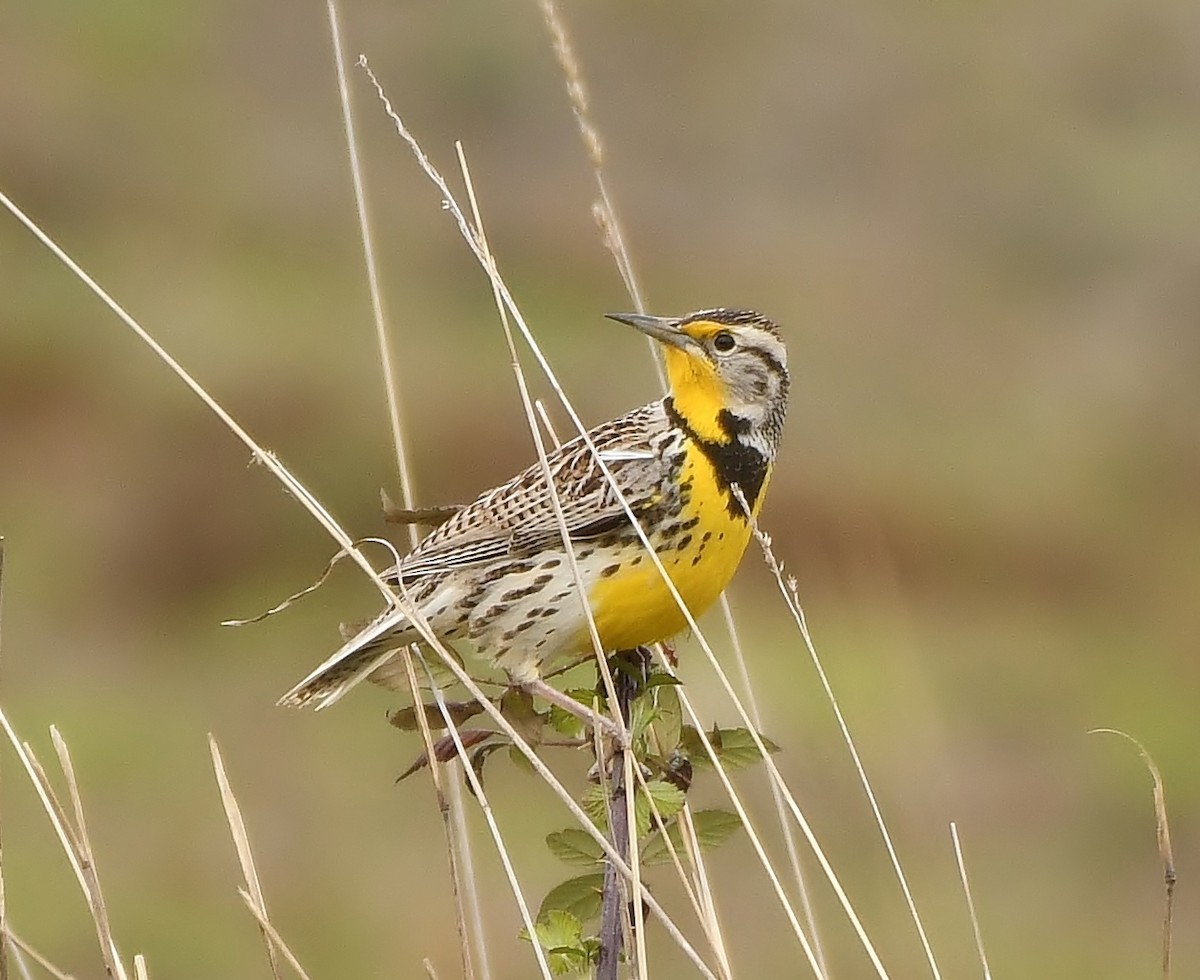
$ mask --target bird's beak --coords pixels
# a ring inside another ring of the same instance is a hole
[[[679,320],[673,318],[659,317],[636,313],[608,313],[605,317],[631,326],[661,343],[685,350],[695,342],[679,328]]]

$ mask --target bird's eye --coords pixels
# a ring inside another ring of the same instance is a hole
[[[734,349],[736,345],[736,341],[732,333],[727,331],[723,331],[716,334],[713,340],[713,348],[720,353],[727,353]]]

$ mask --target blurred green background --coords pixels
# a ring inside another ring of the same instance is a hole
[[[1180,875],[1175,975],[1200,976],[1200,772],[1200,180],[1200,7],[1182,0],[943,4],[879,2],[681,4],[580,0],[565,9],[589,83],[615,198],[653,312],[680,313],[707,305],[753,305],[785,325],[796,379],[785,454],[763,519],[800,590],[816,641],[892,827],[945,976],[979,975],[946,825],[958,821],[992,968],[1001,977],[1158,977],[1161,886],[1149,778],[1131,746],[1086,730],[1111,725],[1138,736],[1162,766]],[[454,934],[438,817],[426,782],[392,783],[418,748],[384,722],[395,697],[365,689],[320,718],[271,706],[336,643],[336,622],[370,613],[374,594],[351,568],[290,613],[235,632],[216,624],[259,611],[313,579],[331,552],[330,541],[187,390],[12,219],[0,216],[0,532],[7,537],[1,702],[22,735],[50,757],[46,726],[57,723],[73,747],[118,940],[161,977],[265,976],[261,943],[234,890],[240,879],[208,762],[205,732],[218,735],[255,844],[273,917],[313,976],[419,976],[421,956],[455,976]],[[377,490],[396,482],[323,6],[268,0],[200,4],[40,0],[0,8],[0,183],[358,535],[382,532]],[[366,53],[400,111],[446,172],[464,140],[492,241],[512,289],[585,419],[599,422],[657,394],[643,340],[599,317],[629,304],[589,215],[594,184],[535,3],[351,1],[343,11],[349,51]],[[421,503],[464,500],[532,459],[486,281],[357,72],[352,83]],[[826,701],[764,568],[752,556],[732,589],[779,759],[895,978],[929,974]],[[101,972],[85,907],[14,757],[3,754],[4,869],[13,928],[64,966],[90,977]],[[807,976],[744,838],[716,853],[714,871],[739,976]],[[540,842],[567,818],[538,782],[497,763],[489,786],[532,900],[565,875]],[[478,848],[497,978],[534,975],[496,858],[481,834]],[[826,887],[813,885],[834,977],[870,975]],[[735,722],[697,649],[680,644],[688,687],[714,721]],[[692,975],[655,930],[656,977]],[[769,825],[761,774],[738,778]],[[581,787],[580,760],[566,760],[570,786]]]

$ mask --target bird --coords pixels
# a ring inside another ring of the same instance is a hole
[[[786,349],[779,326],[752,310],[715,308],[672,318],[627,312],[606,315],[651,337],[663,350],[669,390],[664,397],[597,426],[564,444],[507,482],[485,492],[453,514],[381,576],[389,586],[406,597],[440,641],[466,641],[516,686],[571,709],[572,700],[541,678],[548,665],[594,650],[588,619],[565,548],[563,523],[603,651],[625,650],[671,639],[689,624],[629,515],[633,514],[692,617],[701,615],[727,587],[750,541],[780,445],[790,391]],[[280,699],[281,706],[326,708],[366,677],[384,683],[399,676],[395,653],[422,637],[400,606],[392,604]],[[547,467],[562,508],[561,524],[546,479]]]

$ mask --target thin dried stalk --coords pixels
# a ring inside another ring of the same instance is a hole
[[[799,852],[793,825],[788,816],[783,792],[774,780],[768,779],[768,784],[779,825],[784,838],[785,846],[806,926],[812,941],[815,955],[823,974],[828,972],[824,950]],[[722,593],[719,603],[729,637],[734,660],[745,695],[747,711],[755,730],[762,732],[765,728],[729,598],[727,593]]]
[[[697,835],[691,807],[686,804],[680,814],[680,838],[693,869],[696,885],[702,905],[700,916],[718,959],[724,980],[732,980],[732,971],[724,938],[702,849]],[[668,834],[664,839],[669,849],[674,850]]]
[[[22,763],[33,785],[88,904],[108,976],[128,980],[114,943],[101,896],[97,895],[99,884],[86,833],[86,826],[72,826],[66,811],[59,801],[47,776],[29,745],[20,741],[1,708],[0,724]],[[83,813],[69,756],[58,732],[52,728],[51,733],[68,781],[75,812],[82,824]]]
[[[532,947],[540,970],[544,980],[552,980],[552,975],[543,949],[537,937],[536,926],[526,901],[509,854],[489,802],[440,689],[419,648],[417,654],[421,659],[427,678],[445,725],[451,737],[467,778],[490,831]]]
[[[402,501],[406,510],[414,511],[413,483],[401,416],[398,377],[393,360],[376,259],[347,79],[337,6],[333,0],[327,5],[343,120],[376,335],[388,407],[388,413],[397,465]],[[448,860],[456,879],[454,883],[456,924],[461,944],[465,978],[474,978],[473,957],[468,932],[473,936],[482,980],[490,980],[490,964],[483,932],[482,907],[478,896],[477,880],[464,817],[461,790],[457,782],[453,780],[449,794],[438,791],[439,805],[445,826],[453,825],[454,832],[447,831]],[[410,545],[415,546],[419,537],[416,524],[409,524]],[[411,679],[413,675],[410,659],[406,653],[406,668]],[[468,898],[466,908],[462,899],[464,883]],[[413,686],[414,703],[419,703],[420,697]],[[465,870],[465,883],[459,872],[460,864]],[[435,754],[430,752],[431,765],[436,765]]]
[[[1174,895],[1177,877],[1166,806],[1164,788],[1161,773],[1152,757],[1140,741],[1123,731],[1115,729],[1102,728],[1091,730],[1089,734],[1103,733],[1117,735],[1132,743],[1137,749],[1153,779],[1153,797],[1156,821],[1156,838],[1163,871],[1164,887],[1164,905],[1162,921],[1161,969],[1163,980],[1169,980],[1171,973],[1173,934]]]
[[[268,469],[353,559],[390,602],[394,595],[364,556],[353,544],[350,538],[313,494],[271,453],[258,444],[240,424],[142,326],[69,255],[4,193],[0,191],[0,203],[111,310],[221,421],[250,451],[254,459]]]
[[[460,870],[456,842],[449,812],[450,807],[443,788],[442,765],[438,758],[428,720],[424,710],[416,710],[416,715],[425,748],[439,811],[441,815],[448,859],[463,973],[466,980],[471,980],[475,977],[470,942],[467,934],[466,915],[463,903],[462,875]],[[405,647],[400,651],[414,704],[418,706],[422,704],[422,693],[415,673],[411,648]]]
[[[126,974],[115,945],[88,831],[74,768],[66,742],[55,727],[51,725],[50,734],[67,786],[67,790],[74,812],[74,828],[80,862],[84,876],[88,883],[87,895],[93,918],[95,922],[103,956],[110,975],[124,979]]]
[[[632,880],[632,871],[603,834],[528,743],[485,695],[470,675],[452,658],[441,651],[445,665],[481,705],[492,720],[512,741],[543,781],[560,799],[580,825],[596,842],[607,857],[627,879]],[[646,892],[643,896],[645,902],[673,940],[707,980],[716,980],[712,972],[652,894]],[[436,651],[440,645],[422,620],[415,624],[422,633],[423,639]],[[451,733],[457,735],[457,728],[451,727]],[[442,709],[445,717],[449,709]],[[435,694],[441,690],[435,687]]]
[[[617,214],[611,200],[603,165],[603,143],[598,129],[591,119],[585,83],[581,67],[555,0],[537,0],[544,22],[550,34],[554,50],[565,80],[568,95],[584,147],[592,167],[599,197],[594,207],[594,214],[603,234],[605,245],[613,256],[619,273],[638,312],[645,313],[645,302]],[[661,356],[652,338],[646,339],[661,387],[666,388],[666,377]]]
[[[551,492],[551,501],[578,597],[589,629],[597,665],[617,727],[621,744],[628,740],[629,701],[633,693],[617,682],[612,675],[606,653],[602,646],[557,489],[550,468],[538,421],[540,404],[535,408],[519,360],[504,303],[497,287],[499,276],[494,257],[489,248],[469,169],[461,143],[456,143],[456,149],[473,216],[475,235],[493,282],[493,295],[501,321],[528,426],[533,437],[544,479]],[[646,980],[646,963],[636,823],[633,819],[633,779],[624,777],[631,764],[631,753],[618,744],[616,757],[621,763],[621,778],[614,792],[624,797],[625,820],[621,820],[614,806],[611,822],[614,848],[623,856],[630,855],[632,902],[635,908],[635,931],[639,977]],[[611,864],[605,875],[605,899],[608,917],[602,920],[599,976],[602,980],[609,970],[614,979],[619,950],[621,916],[611,906],[623,889]],[[540,414],[553,438],[554,434],[543,408]]]
[[[474,232],[446,182],[402,121],[364,57],[360,56],[359,63],[370,79],[384,108],[399,135],[408,145],[419,165],[441,193],[445,208],[454,219],[467,243],[488,275],[555,393],[592,454],[595,461],[635,528],[653,563],[666,584],[689,626],[696,635],[729,695],[745,719],[745,710],[683,601],[616,482],[537,344],[512,296]],[[876,953],[827,860],[817,847],[822,868],[833,887],[875,969],[881,977],[886,975]],[[790,806],[811,844],[816,845],[815,837],[789,791],[787,797]],[[761,740],[750,725],[752,734],[773,778],[786,788],[778,771],[771,761]],[[776,887],[777,894],[786,905],[786,894]],[[719,770],[720,764],[709,745],[708,750]],[[770,866],[765,851],[760,851],[760,859]],[[789,917],[800,928],[793,911]],[[725,779],[723,783],[730,792],[730,783]],[[807,940],[802,940],[802,946],[808,947]]]
[[[273,925],[267,918],[254,899],[246,889],[238,888],[238,894],[257,921],[270,942],[282,955],[287,963],[301,980],[311,980],[297,959]]]
[[[980,926],[973,900],[956,823],[952,821],[949,825],[955,854],[956,862],[965,896],[977,951],[984,974],[984,980],[991,980],[991,974],[983,944]]]
[[[398,378],[392,358],[370,222],[347,79],[337,6],[334,0],[328,0],[327,7],[346,142],[353,184],[354,194],[381,365],[383,370],[389,418],[404,505],[408,510],[413,508],[413,483],[406,451],[401,416]],[[416,530],[414,526],[410,531],[411,544],[417,544]]]
[[[636,309],[644,313],[645,305],[617,213],[608,190],[603,167],[603,143],[598,129],[591,119],[583,74],[555,0],[538,0],[544,21],[550,33],[555,53],[564,77],[568,94],[584,146],[592,165],[600,197],[594,208],[594,214],[601,229],[604,242],[612,255]],[[769,780],[777,817],[781,827],[805,918],[819,962],[824,971],[824,956],[803,870],[799,860],[794,834],[784,807],[783,795],[775,782]],[[727,595],[722,593],[720,602],[749,701],[751,718],[757,730],[762,727]],[[660,352],[652,339],[648,339],[650,354],[662,388],[666,391],[667,381]]]
[[[381,592],[410,620],[428,645],[490,714],[493,720],[513,741],[581,825],[613,856],[610,845],[570,795],[554,777],[520,735],[495,708],[487,697],[432,633],[423,617],[404,596],[395,594],[355,547],[350,538],[309,491],[271,454],[261,448],[235,420],[130,315],[55,242],[5,195],[0,191],[0,204],[6,208],[141,339],[202,401],[300,501],[335,540],[351,555]],[[86,889],[65,825],[59,820],[46,793],[47,785],[37,779],[31,760],[0,709],[0,722],[35,784],[80,883]],[[714,978],[711,972],[656,900],[647,894],[647,903],[675,941],[706,978]],[[627,876],[632,873],[622,861],[618,866]]]
[[[525,376],[520,362],[501,291],[502,283],[494,257],[489,248],[464,151],[460,142],[456,142],[456,150],[473,217],[473,226],[468,226],[466,231],[493,285],[493,295],[498,311],[528,428],[533,438],[543,478],[550,492],[551,503],[577,596],[584,614],[597,664],[605,687],[612,716],[622,741],[628,738],[625,722],[616,708],[617,694],[587,595],[587,590],[581,574],[557,487],[550,469],[545,445]]]
[[[5,938],[10,942],[14,952],[27,956],[35,962],[55,980],[77,980],[74,976],[61,969],[11,930],[6,928]],[[17,963],[21,964],[24,975],[28,977],[29,973],[19,958]]]
[[[208,740],[213,767],[230,831],[246,885],[246,891],[255,904],[256,916],[259,920],[272,975],[276,980],[280,980],[279,966],[275,948],[262,922],[270,922],[247,831],[240,807],[230,784],[220,751],[214,736],[209,732]]]
[[[798,629],[832,708],[844,741],[849,749],[860,782],[868,799],[870,807],[904,896],[908,910],[916,928],[929,966],[936,980],[940,980],[940,973],[929,941],[889,831],[853,739],[812,640],[796,589],[795,580],[790,578],[785,582],[782,566],[774,554],[770,538],[758,526],[740,490],[735,487],[735,492],[749,520],[764,557]],[[769,768],[775,768],[771,759],[764,754],[764,758]],[[824,855],[817,850],[818,859],[824,862]]]

